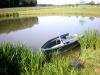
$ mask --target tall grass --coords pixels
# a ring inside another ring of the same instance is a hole
[[[42,66],[42,63],[44,58],[43,54],[41,52],[37,53],[33,53],[31,49],[29,49],[24,46],[20,44],[18,45],[16,45],[9,43],[5,44],[2,44],[0,47],[0,75],[22,75],[20,74],[25,75],[35,75],[33,74],[38,72],[38,68],[39,70]]]
[[[79,38],[79,42],[81,46],[81,48],[85,49],[90,48],[95,49],[100,48],[100,36],[98,32],[99,31],[93,30],[87,30],[86,29],[85,34],[82,38]]]
[[[99,75],[99,73],[96,73],[95,70],[96,68],[100,68],[100,58],[99,60],[100,56],[100,35],[98,31],[94,30],[91,30],[89,29],[85,31],[85,35],[83,37],[79,38],[79,42],[81,46],[81,53],[79,57],[79,59],[83,62],[85,66],[85,71],[86,69],[85,73],[87,73],[89,75]]]
[[[41,51],[36,53],[32,52],[32,49],[30,49],[21,44],[17,44],[17,45],[9,43],[5,43],[0,45],[0,75],[99,75],[99,74],[95,72],[95,69],[100,67],[100,46],[99,41],[100,43],[99,33],[98,35],[97,31],[91,31],[87,30],[85,36],[81,38],[79,38],[79,41],[81,46],[81,50],[80,55],[71,55],[65,58],[66,57],[62,57],[59,55],[52,55],[52,57],[50,61],[48,63],[45,56]],[[94,46],[95,43],[95,48]],[[88,48],[87,46],[88,44]],[[94,50],[95,49],[97,50]]]
[[[74,64],[72,64],[70,60],[65,58],[61,58],[60,56],[53,55],[53,59],[52,57],[50,62],[46,62],[45,56],[42,52],[34,53],[33,54],[32,50],[27,48],[23,45],[22,44],[16,45],[9,43],[7,43],[5,44],[0,45],[0,75],[68,75],[73,74],[77,75],[79,73],[77,69],[75,72],[75,68]]]

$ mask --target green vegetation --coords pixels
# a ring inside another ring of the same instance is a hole
[[[19,17],[19,13],[6,13],[4,14],[0,14],[0,18],[4,18],[6,17],[9,18],[7,17],[13,18],[11,17],[15,18],[13,17]]]
[[[88,31],[85,31],[85,36],[82,37],[84,38],[79,38],[79,41],[81,45],[82,50],[83,49],[88,49],[89,48],[94,49],[94,50],[99,48],[100,50],[100,36],[98,32],[99,31],[93,30],[95,31],[90,30],[86,30]]]
[[[0,0],[0,8],[15,7],[22,6],[36,6],[37,4],[37,0]]]
[[[8,44],[2,44],[0,47],[0,75],[21,75],[19,74],[24,75],[36,75],[34,74],[39,72],[37,71],[42,68],[43,54],[39,53],[36,54],[32,52],[32,50],[27,48],[24,46],[20,44],[18,45],[14,45],[10,43],[6,43]]]
[[[100,68],[100,42],[99,44],[100,40],[99,35],[95,30],[95,32],[91,31],[86,31],[86,33],[84,37],[80,38],[79,37],[79,41],[81,45],[81,50],[79,54],[75,54],[75,56],[73,53],[70,55],[66,57],[63,57],[59,55],[53,55],[50,62],[47,62],[45,58],[45,55],[41,52],[33,53],[31,49],[26,48],[24,45],[20,44],[17,45],[9,43],[5,43],[0,45],[0,75],[2,74],[5,75],[36,75],[99,75],[99,73],[95,71],[96,68]],[[89,47],[86,46],[89,44]],[[94,46],[95,44],[95,48]]]
[[[18,17],[24,17],[37,16],[52,15],[60,15],[60,16],[62,15],[67,16],[71,16],[69,15],[73,16],[71,15],[75,16],[73,15],[77,16],[81,16],[79,15],[84,16],[98,16],[96,17],[100,16],[99,11],[100,13],[100,6],[97,6],[93,5],[95,6],[89,5],[82,5],[74,6],[76,5],[72,6],[66,6],[68,5],[64,6],[52,6],[38,7],[26,7],[14,8],[10,8],[0,9],[0,13],[1,15],[9,13],[13,13],[11,12],[16,13],[20,16]]]

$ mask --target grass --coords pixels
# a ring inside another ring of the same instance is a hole
[[[1,16],[4,15],[8,16],[8,13],[11,14],[15,13],[19,15],[19,17],[23,17],[38,16],[46,16],[47,15],[48,16],[53,15],[60,16],[58,15],[63,16],[73,16],[71,15],[76,16],[81,16],[79,15],[84,16],[98,16],[96,17],[100,16],[99,11],[100,13],[100,6],[96,6],[86,5],[80,5],[78,6],[54,6],[40,7],[26,7],[14,8],[10,8],[0,9],[0,14]]]
[[[98,31],[94,30],[89,30],[85,31],[85,36],[82,37],[84,38],[79,38],[79,41],[81,45],[81,48],[85,49],[90,48],[95,50],[95,49],[99,48],[100,50],[100,36]]]
[[[24,46],[20,44],[19,45],[15,45],[10,43],[5,43],[7,44],[2,44],[0,47],[0,75],[33,75],[38,72],[38,68],[39,70],[42,66],[43,56],[40,52],[36,54],[32,52],[32,50],[27,48]]]
[[[74,55],[73,52],[70,56],[64,57],[63,57],[59,55],[53,55],[50,62],[47,62],[45,58],[45,55],[41,52],[33,53],[31,49],[25,47],[24,45],[20,44],[17,45],[9,43],[5,43],[0,45],[0,75],[99,75],[100,73],[95,71],[96,68],[100,68],[100,46],[99,48],[100,44],[99,36],[97,32],[98,31],[90,31],[88,30],[83,38],[79,38],[79,41],[81,46],[81,50],[79,54]],[[89,47],[86,48],[87,44],[87,41],[89,41]],[[96,48],[94,48],[93,44],[97,45],[96,46]],[[91,44],[90,41],[93,41]],[[83,41],[84,39],[84,43],[82,43]],[[94,40],[95,38],[95,42]],[[91,33],[93,34],[90,34]]]
[[[0,14],[0,18],[11,17],[9,18],[14,17],[19,17],[19,13],[15,13],[14,12],[10,13],[4,13]]]

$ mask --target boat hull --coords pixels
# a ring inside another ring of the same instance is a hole
[[[53,49],[48,49],[42,51],[46,54],[46,55],[54,53],[54,52],[61,53],[65,52],[74,48],[80,45],[76,40],[75,42],[74,42],[70,44],[66,45]]]

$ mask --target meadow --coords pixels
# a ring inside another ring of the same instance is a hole
[[[78,38],[81,48],[80,53],[78,54],[73,54],[73,51],[69,56],[65,57],[64,57],[60,55],[52,54],[51,60],[49,61],[46,60],[46,57],[42,51],[35,53],[31,51],[33,50],[26,47],[24,46],[26,45],[20,44],[4,43],[0,45],[0,75],[99,75],[100,73],[99,71],[98,73],[98,69],[100,69],[100,37],[98,32],[96,31],[87,30],[85,33],[85,36],[81,38]]]
[[[50,16],[54,16],[52,15],[59,16],[81,16],[79,15],[84,16],[96,16],[96,17],[100,16],[99,12],[100,14],[100,6],[98,5],[99,6],[93,5],[73,5],[69,6],[65,5],[67,6],[52,6],[38,7],[40,6],[34,7],[23,7],[9,8],[0,9],[0,18],[7,17],[12,17],[10,16],[16,17],[16,16],[20,17],[24,17],[39,16],[45,16],[43,15],[47,16],[45,15]]]

